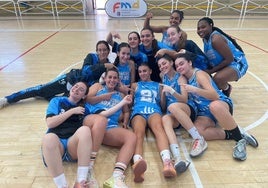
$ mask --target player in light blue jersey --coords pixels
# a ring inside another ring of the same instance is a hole
[[[237,81],[246,74],[248,67],[247,60],[244,53],[242,49],[233,38],[232,38],[220,29],[214,26],[214,23],[212,19],[207,17],[203,17],[198,21],[197,28],[197,34],[203,39],[204,47],[204,51],[209,60],[209,63],[212,69],[207,70],[208,74],[213,74],[213,79],[216,83],[218,87],[222,90],[225,95],[229,97],[231,92],[232,86],[227,82]]]
[[[178,53],[183,53],[186,51],[191,52],[194,56],[195,54],[195,59],[193,62],[195,67],[200,69],[203,70],[207,70],[209,67],[209,63],[208,59],[201,49],[199,47],[194,41],[187,39],[187,34],[183,31],[177,26],[170,26],[167,30],[168,36],[170,41],[173,45],[174,50],[162,49],[157,52],[157,56],[160,57],[164,55],[164,54],[168,54],[170,56],[174,59],[175,59]]]
[[[168,26],[179,26],[184,18],[184,14],[183,11],[177,10],[173,10],[171,14],[170,13],[169,21],[169,25],[165,25],[167,26],[156,24],[158,25],[152,25],[151,26],[150,21],[153,16],[154,15],[150,12],[147,13],[144,23],[144,28],[151,28],[154,33],[162,33],[162,38],[161,42],[165,43],[167,45],[172,48],[173,46],[172,42],[171,44],[167,33]]]
[[[139,81],[138,68],[142,63],[147,63],[148,61],[147,55],[140,51],[139,48],[141,41],[139,33],[135,31],[131,31],[128,35],[128,43],[130,47],[130,59],[134,61],[135,69],[135,82]],[[118,51],[119,45],[120,44],[113,40],[114,39],[121,39],[121,36],[116,32],[111,32],[107,35],[106,39],[108,43],[112,46],[112,52],[117,53]]]
[[[156,139],[157,147],[163,162],[163,173],[164,177],[176,177],[176,172],[172,164],[167,136],[163,128],[161,119],[162,115],[161,102],[161,88],[158,82],[152,81],[150,77],[152,72],[148,64],[143,64],[138,67],[140,81],[132,84],[133,105],[132,108],[131,121],[131,125],[137,137],[136,149],[133,158],[134,163],[133,168],[134,172],[141,172],[137,174],[140,176],[135,175],[134,180],[136,182],[140,182],[144,181],[144,173],[147,169],[147,165],[146,161],[142,158],[143,152],[143,143],[145,134],[147,127],[151,129]]]
[[[117,68],[119,72],[119,76],[121,83],[128,87],[135,81],[135,67],[133,61],[130,61],[130,47],[128,43],[122,42],[118,47],[117,56],[115,60],[114,64]]]
[[[183,75],[187,78],[188,84],[184,84],[183,87],[189,94],[189,99],[194,101],[194,102],[197,107],[197,117],[194,123],[198,130],[203,135],[206,140],[224,139],[228,140],[231,139],[237,142],[233,152],[233,157],[238,160],[246,160],[247,156],[246,149],[246,144],[248,143],[255,147],[259,146],[257,140],[252,136],[246,133],[242,133],[240,129],[234,119],[232,115],[233,105],[231,99],[224,95],[218,88],[211,77],[205,72],[192,66],[192,57],[187,53],[183,54],[179,54],[175,61],[176,71]],[[216,121],[221,127],[216,127]]]
[[[175,71],[174,67],[174,63],[171,57],[166,55],[158,60],[158,65],[162,75],[163,75],[162,82],[163,87],[163,91],[165,95],[166,107],[166,114],[162,118],[164,128],[169,140],[170,146],[171,151],[175,160],[175,168],[178,173],[184,172],[188,168],[185,162],[181,160],[177,138],[173,129],[181,125],[186,129],[193,138],[192,147],[190,154],[191,157],[197,157],[201,155],[207,148],[207,144],[205,140],[199,133],[192,121],[195,119],[196,112],[195,111],[195,106],[191,100],[188,100],[188,96],[187,91],[180,85],[188,83],[187,82],[186,78]]]
[[[125,126],[128,122],[129,118],[129,109],[127,104],[122,107],[124,108],[116,111],[111,115],[107,116],[108,122],[102,143],[106,145],[120,148],[116,161],[114,168],[113,175],[108,179],[104,182],[103,186],[111,188],[118,184],[122,185],[122,187],[127,187],[124,181],[125,176],[124,175],[126,169],[134,153],[136,142],[136,137],[134,133],[120,126],[119,125],[118,120],[121,113],[123,112],[124,121]],[[104,79],[105,84],[97,83],[91,86],[88,93],[87,100],[91,106],[90,108],[92,113],[102,113],[103,110],[107,110],[120,103],[123,99],[123,95],[117,91],[115,89],[119,83],[119,74],[118,70],[114,68],[106,71]],[[131,96],[127,96],[130,100],[132,102]]]

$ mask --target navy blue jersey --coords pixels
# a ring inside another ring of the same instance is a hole
[[[63,138],[64,139],[68,138],[74,134],[78,128],[82,126],[83,120],[85,116],[86,115],[90,113],[87,109],[84,115],[78,114],[74,114],[71,116],[61,124],[54,128],[49,128],[46,133],[55,133],[59,138]],[[70,102],[68,98],[63,96],[64,97],[54,97],[49,103],[46,114],[46,118],[58,115],[78,106],[77,104],[74,104]]]
[[[167,45],[161,42],[157,41],[156,44],[156,46],[152,46],[154,47],[150,49],[146,49],[143,44],[140,44],[139,46],[139,50],[147,55],[149,67],[152,69],[151,80],[158,82],[161,82],[160,71],[158,66],[156,57],[155,56],[157,51],[161,49],[163,49],[174,50]]]

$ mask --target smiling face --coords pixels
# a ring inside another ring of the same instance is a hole
[[[180,57],[175,60],[175,65],[176,71],[182,75],[186,76],[188,78],[192,75],[192,71],[193,67],[192,68],[192,63],[191,61],[187,61],[184,57]]]
[[[141,80],[142,81],[148,81],[152,80],[150,78],[152,71],[149,67],[150,66],[144,65],[140,65],[138,68],[138,73]]]
[[[128,47],[122,47],[121,49],[120,47],[120,51],[116,54],[118,55],[120,64],[125,64],[129,61],[130,57],[130,48]]]
[[[118,84],[119,82],[119,75],[117,71],[113,70],[107,70],[104,80],[106,85],[108,89],[108,90],[113,91]]]
[[[200,20],[197,25],[197,33],[201,38],[208,39],[210,35],[212,32],[212,25],[208,23],[208,22],[204,20]]]
[[[137,33],[133,32],[129,34],[128,37],[128,43],[132,49],[137,48],[141,41],[140,42],[140,38]]]
[[[169,22],[171,26],[179,26],[181,22],[181,18],[179,14],[176,12],[174,12],[170,15]]]
[[[85,86],[85,83],[81,82],[80,82],[77,83],[71,88],[70,93],[70,98],[71,96],[74,100],[75,101],[80,101],[80,100],[85,98],[86,96],[87,90],[88,89],[86,84]]]
[[[173,61],[167,60],[167,59],[163,57],[159,59],[158,62],[158,66],[161,73],[162,74],[164,75],[169,73],[173,68]]]
[[[175,27],[169,27],[167,31],[168,37],[169,37],[169,41],[170,41],[172,45],[179,43],[181,36],[181,31],[178,32],[178,29]]]
[[[96,51],[98,55],[100,62],[106,62],[106,61],[108,58],[109,52],[110,54],[110,49],[107,47],[110,47],[104,44],[105,43],[101,43],[97,45]]]
[[[146,29],[145,29],[141,31],[141,40],[142,44],[146,47],[144,48],[151,48],[152,46],[152,42],[154,38],[154,36],[152,32],[150,31],[152,30]]]

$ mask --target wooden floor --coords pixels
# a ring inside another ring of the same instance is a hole
[[[243,48],[249,63],[249,70],[245,77],[237,83],[233,83],[233,91],[231,96],[235,104],[234,116],[240,126],[244,127],[258,139],[260,145],[257,149],[247,146],[248,156],[247,161],[241,162],[233,161],[232,154],[234,141],[208,141],[208,149],[202,157],[193,160],[189,170],[174,179],[164,179],[161,173],[162,166],[153,136],[149,135],[144,147],[145,151],[144,156],[148,163],[148,169],[145,175],[145,181],[141,184],[134,184],[131,168],[128,168],[126,182],[131,187],[161,188],[178,187],[186,188],[199,187],[235,188],[244,187],[253,188],[268,187],[268,85],[268,17],[247,16],[242,22],[236,17],[214,17],[215,24],[231,35],[235,37]],[[131,30],[140,31],[143,25],[143,19],[110,19],[102,11],[95,15],[88,15],[85,20],[83,16],[52,18],[53,17],[31,16],[20,19],[5,17],[0,17],[0,97],[7,95],[24,88],[49,81],[61,73],[73,67],[80,67],[81,62],[89,52],[95,52],[95,45],[98,40],[104,39],[110,30],[117,30],[123,37],[122,41],[126,41],[127,35]],[[0,188],[12,187],[29,188],[54,187],[54,183],[43,164],[40,153],[40,147],[41,139],[46,130],[45,117],[45,111],[48,103],[44,100],[30,99],[7,107],[0,110]],[[111,175],[115,157],[117,153],[117,149],[102,147],[97,158],[95,169],[96,176],[100,184]],[[186,17],[181,27],[188,33],[189,38],[193,40],[202,48],[202,42],[196,33],[197,20],[202,17]],[[181,136],[178,136],[182,153],[190,161],[188,155],[191,139],[183,131]],[[65,164],[65,171],[70,185],[74,182],[76,175],[76,164]],[[156,17],[152,20],[152,24],[168,25],[167,17]],[[160,39],[160,35],[156,34],[156,38]]]

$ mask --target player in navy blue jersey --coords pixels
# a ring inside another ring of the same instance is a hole
[[[149,28],[143,28],[140,33],[141,39],[142,44],[139,45],[139,50],[147,55],[149,65],[152,70],[151,79],[152,81],[161,82],[160,72],[158,67],[157,64],[157,60],[156,56],[157,52],[161,49],[166,49],[173,50],[169,46],[162,42],[156,40],[153,31]]]
[[[46,114],[46,121],[48,129],[42,141],[42,148],[43,160],[57,187],[63,188],[68,187],[68,184],[64,173],[62,161],[75,162],[77,161],[78,165],[77,172],[77,178],[74,187],[79,187],[88,188],[91,183],[87,181],[87,178],[89,170],[90,155],[92,151],[92,138],[90,126],[83,126],[84,117],[90,113],[84,106],[84,100],[86,97],[88,90],[87,84],[83,82],[78,82],[71,88],[69,97],[64,96],[54,97],[49,103]],[[101,115],[93,115],[95,120],[94,125],[98,118],[102,119]],[[104,120],[101,121],[105,124]],[[101,125],[97,127],[101,127]]]
[[[57,95],[68,95],[69,91],[73,84],[79,81],[86,82],[89,86],[96,82],[98,82],[100,77],[103,72],[105,72],[106,68],[111,68],[115,66],[111,63],[110,64],[108,57],[110,50],[108,43],[105,41],[99,41],[96,45],[96,53],[89,53],[86,57],[84,61],[83,65],[81,69],[73,69],[69,72],[65,74],[59,76],[53,80],[45,84],[41,84],[33,87],[28,88],[12,94],[0,99],[0,108],[1,108],[9,104],[15,103],[21,100],[36,97],[43,98],[49,100]]]

